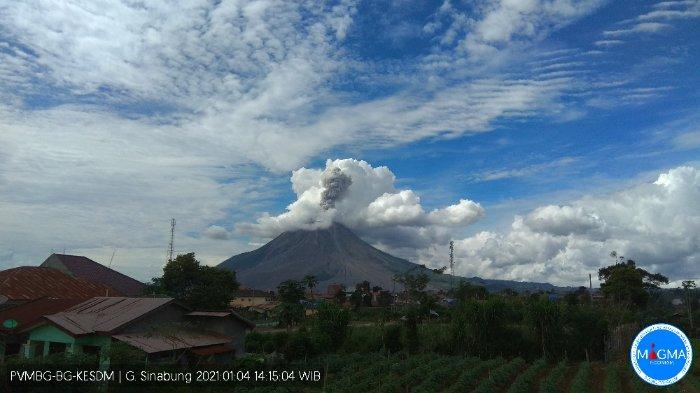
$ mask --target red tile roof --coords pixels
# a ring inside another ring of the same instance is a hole
[[[77,299],[58,299],[42,298],[17,305],[0,311],[0,333],[11,334],[18,332],[31,327],[40,322],[44,315],[53,314],[62,311],[71,307],[82,301]],[[17,322],[17,326],[11,329],[6,328],[3,324],[9,320],[13,320]]]
[[[18,267],[0,271],[0,294],[11,300],[34,300],[42,298],[65,299],[76,299],[83,300],[98,296],[113,296],[122,294],[108,286],[72,277],[58,270],[42,267]]]
[[[146,315],[174,301],[172,298],[138,298],[116,297],[96,297],[75,306],[62,312],[45,316],[48,320],[75,336],[96,333],[112,333],[141,317]]]
[[[75,277],[110,286],[127,296],[137,296],[143,294],[145,288],[145,284],[83,256],[68,255],[62,254],[53,254],[40,266],[58,268],[49,261],[55,257],[62,264],[65,269],[60,269]]]

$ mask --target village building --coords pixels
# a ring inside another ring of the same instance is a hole
[[[43,267],[52,268],[63,272],[73,277],[89,281],[98,284],[106,285],[118,291],[125,296],[140,296],[145,292],[146,286],[145,284],[128,276],[83,256],[60,254],[52,254],[39,266]]]
[[[235,292],[233,297],[230,303],[230,307],[235,309],[240,308],[258,307],[274,300],[273,293],[268,291],[249,289],[242,289]]]
[[[254,328],[253,324],[231,311],[219,313],[211,312],[193,312],[183,305],[170,298],[96,297],[61,312],[45,316],[40,323],[29,329],[27,340],[23,347],[24,356],[29,359],[57,353],[76,353],[99,354],[101,365],[109,365],[109,350],[114,342],[123,342],[146,353],[149,360],[156,361],[163,357],[183,359],[202,359],[222,361],[233,356],[239,356],[244,353],[243,345],[245,334]]]
[[[100,296],[121,296],[119,292],[108,286],[72,277],[58,270],[44,267],[19,267],[0,271],[0,331],[2,335],[0,341],[0,360],[7,356],[19,355],[21,343],[25,342],[27,338],[26,330],[39,323],[44,315],[57,313],[93,297]]]

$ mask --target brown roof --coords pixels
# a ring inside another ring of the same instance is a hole
[[[50,262],[54,257],[62,264],[65,269],[60,269],[75,277],[80,278],[96,283],[104,284],[116,289],[123,294],[127,296],[137,296],[143,294],[145,290],[145,284],[130,277],[83,256],[79,256],[62,254],[53,254],[40,266],[58,268]]]
[[[185,314],[188,316],[194,317],[217,318],[232,317],[242,322],[246,325],[251,329],[253,329],[257,326],[254,323],[246,319],[237,313],[233,311],[229,310],[230,311],[196,311]]]
[[[215,345],[207,347],[196,348],[191,351],[195,354],[202,356],[206,356],[216,354],[233,352],[236,350],[230,346],[226,344],[221,344],[219,345]]]
[[[97,296],[112,296],[122,294],[108,286],[72,277],[58,270],[42,267],[18,267],[0,271],[0,294],[11,300],[34,300],[47,297],[57,299],[87,299]]]
[[[118,335],[114,335],[113,338],[138,348],[148,353],[153,353],[190,348],[205,347],[228,343],[232,341],[231,337],[220,335],[213,333],[193,333],[183,332],[174,333],[167,336],[155,334],[141,333]]]
[[[173,298],[138,298],[116,297],[96,297],[75,306],[65,311],[51,315],[47,315],[46,319],[74,335],[80,335],[96,333],[111,333],[167,304],[174,302]]]
[[[40,322],[41,318],[45,315],[56,313],[62,311],[71,307],[82,301],[77,299],[58,299],[42,298],[17,305],[13,307],[0,311],[0,333],[11,334],[27,329]],[[3,322],[13,320],[17,322],[17,326],[13,329],[9,329],[3,326]]]

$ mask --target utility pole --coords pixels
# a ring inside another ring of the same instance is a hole
[[[589,291],[592,291],[592,275],[593,274],[589,273]]]
[[[171,225],[170,238],[168,254],[168,259],[166,262],[172,261],[173,260],[174,250],[174,234],[175,230],[176,222],[175,218],[171,218]]]

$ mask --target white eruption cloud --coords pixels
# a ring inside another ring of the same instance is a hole
[[[421,203],[420,198],[412,189],[399,190],[395,188],[395,175],[386,167],[372,167],[368,162],[353,159],[327,160],[325,170],[302,168],[293,172],[291,177],[292,187],[297,196],[296,201],[289,205],[286,212],[275,216],[264,214],[256,222],[238,225],[239,232],[269,239],[286,230],[326,228],[334,222],[340,223],[354,230],[358,235],[368,237],[376,243],[394,247],[403,247],[405,243],[427,245],[449,238],[449,229],[455,227],[466,227],[485,215],[481,205],[470,200],[462,199],[456,204],[426,212]]]
[[[546,281],[562,285],[587,285],[589,272],[596,278],[597,268],[612,263],[608,255],[613,250],[636,261],[643,267],[669,276],[673,280],[700,278],[700,169],[685,166],[675,168],[659,175],[655,182],[636,185],[608,196],[589,196],[563,206],[551,205],[539,207],[524,216],[516,215],[507,233],[484,231],[456,242],[456,259],[459,273],[466,276],[477,275],[484,277],[523,280]],[[438,243],[418,251],[420,263],[437,266],[444,260],[446,244]]]

